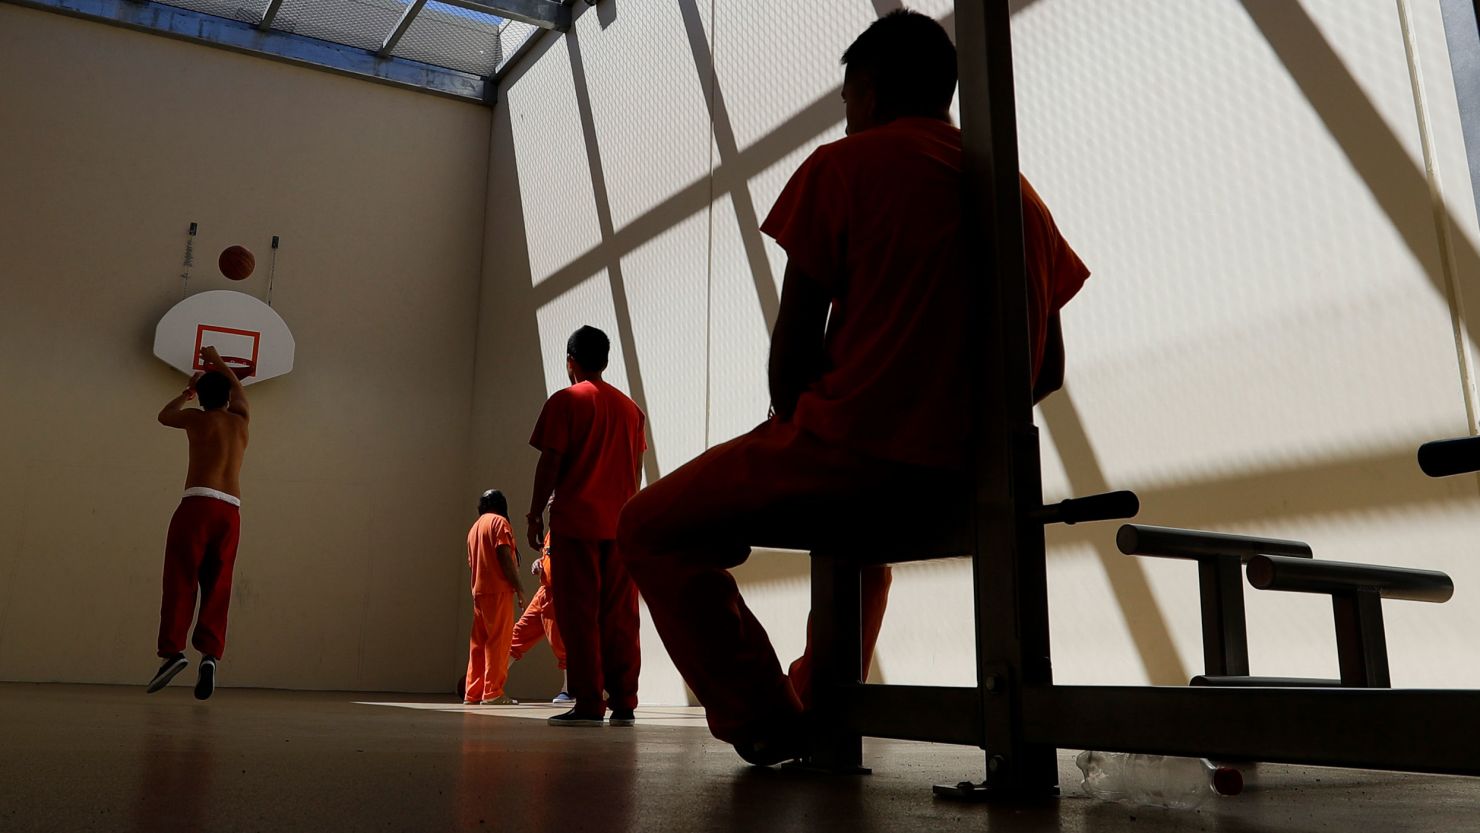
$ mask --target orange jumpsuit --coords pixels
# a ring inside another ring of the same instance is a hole
[[[605,381],[589,380],[575,383],[548,398],[529,441],[535,449],[562,455],[550,518],[552,551],[558,553],[563,567],[553,586],[560,600],[556,613],[567,652],[567,691],[576,701],[575,716],[588,719],[601,718],[607,710],[626,711],[636,708],[641,659],[638,591],[616,551],[617,522],[623,506],[637,490],[637,476],[646,447],[644,432],[645,416],[631,399]]]
[[[551,562],[549,548],[549,533],[545,540],[545,550],[541,557],[541,586],[514,627],[510,656],[516,661],[520,659],[544,637],[548,637],[559,669],[566,670],[566,652],[555,619],[555,612],[551,587]]]
[[[481,515],[470,530],[468,537],[468,561],[471,572],[474,613],[464,699],[474,702],[493,700],[503,695],[508,673],[508,659],[513,633],[515,589],[507,580],[498,562],[497,548],[506,545],[518,556],[512,529],[506,518],[490,512]]]

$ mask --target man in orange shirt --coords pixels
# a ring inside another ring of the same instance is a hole
[[[769,377],[774,416],[750,433],[711,449],[644,490],[625,507],[618,532],[621,551],[677,668],[705,708],[712,733],[753,764],[768,765],[806,754],[798,697],[760,624],[746,607],[728,570],[747,559],[752,541],[872,522],[858,508],[876,504],[879,492],[929,497],[965,490],[976,339],[971,327],[972,290],[960,262],[962,144],[948,113],[956,82],[956,52],[946,32],[930,17],[900,10],[880,18],[843,55],[847,138],[818,148],[794,174],[761,228],[787,251],[788,263],[771,346]],[[1041,199],[1022,181],[1033,369],[1039,396],[1057,386],[1062,353],[1057,311],[1080,289],[1089,272],[1061,236]],[[887,599],[888,571],[868,570],[864,578],[865,643],[871,650]],[[930,505],[921,497],[917,513],[927,525]]]
[[[478,506],[479,516],[469,531],[467,544],[474,612],[464,698],[464,704],[511,705],[518,704],[504,693],[516,605],[521,608],[525,602],[517,571],[517,548],[512,528],[509,522],[507,500],[499,490],[488,490],[481,495]]]
[[[610,705],[612,726],[630,726],[634,722],[640,662],[637,590],[616,552],[617,523],[622,506],[638,489],[645,446],[645,416],[631,399],[601,379],[608,362],[610,341],[601,330],[587,326],[578,329],[567,342],[567,372],[571,385],[548,398],[529,441],[540,452],[528,521],[531,545],[538,547],[543,533],[543,512],[552,495],[556,497],[550,509],[551,546],[562,564],[553,581],[558,626],[566,647],[568,691],[576,700],[573,710],[548,719],[553,726],[600,726]]]
[[[548,638],[559,669],[565,672],[567,665],[566,652],[555,618],[555,610],[551,582],[550,534],[546,531],[542,556],[534,561],[531,572],[541,580],[539,588],[515,626],[510,651],[510,665],[519,660],[543,638]],[[567,681],[563,672],[561,690],[552,702],[559,703],[572,703],[573,699],[568,695]]]

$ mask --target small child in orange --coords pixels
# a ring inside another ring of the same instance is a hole
[[[536,559],[532,567],[532,574],[540,578],[540,587],[514,628],[513,639],[510,649],[510,665],[519,660],[543,638],[548,637],[559,669],[566,672],[566,652],[556,623],[552,591],[550,543],[550,534],[546,532],[541,558]],[[574,702],[568,693],[566,680],[563,672],[561,690],[551,702],[564,704]]]

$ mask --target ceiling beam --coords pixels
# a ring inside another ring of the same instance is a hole
[[[376,54],[380,57],[388,57],[416,17],[425,5],[428,0],[414,0],[403,12],[401,18],[384,40],[381,47]],[[283,0],[273,0],[273,2],[280,2]]]
[[[257,25],[257,28],[262,31],[268,31],[271,27],[277,15],[283,4],[284,0],[271,0],[264,11],[262,18]]]
[[[129,28],[349,76],[481,104],[491,103],[492,82],[476,75],[400,58],[383,58],[371,51],[279,31],[260,31],[255,24],[214,16],[147,0],[0,0],[18,5]]]

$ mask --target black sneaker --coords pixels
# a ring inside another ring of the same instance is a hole
[[[552,726],[581,727],[599,727],[605,725],[602,716],[593,717],[579,714],[573,709],[561,714],[548,718],[547,723]]]
[[[164,659],[162,664],[147,686],[146,692],[152,694],[167,686],[174,677],[188,666],[188,658],[182,653]]]
[[[635,725],[635,715],[633,710],[625,710],[613,709],[610,715],[609,720],[610,725],[616,727],[629,727]]]
[[[194,688],[194,695],[197,700],[205,700],[210,698],[214,690],[217,658],[207,655],[202,658],[199,670],[197,683]]]

